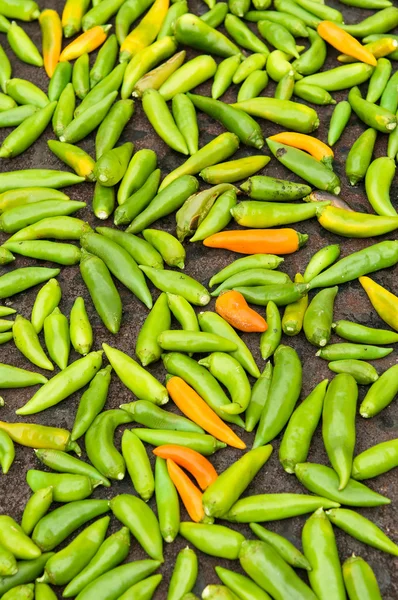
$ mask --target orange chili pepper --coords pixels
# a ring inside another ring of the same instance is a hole
[[[283,229],[264,229],[224,231],[213,235],[205,239],[203,245],[214,248],[222,248],[244,254],[256,254],[260,253],[283,254],[289,254],[298,250],[301,246],[305,244],[308,238],[307,234],[301,234],[290,228]]]
[[[352,36],[341,28],[336,24],[330,21],[322,21],[317,28],[318,34],[328,43],[338,50],[363,62],[372,66],[376,66],[377,62],[373,54]]]
[[[42,43],[44,66],[48,77],[51,78],[58,62],[61,53],[62,39],[62,29],[60,17],[55,10],[47,9],[40,14],[39,19],[42,35]]]
[[[207,404],[181,377],[173,376],[167,380],[166,386],[170,396],[181,412],[197,424],[201,426],[204,430],[218,439],[235,448],[244,449],[246,445],[233,431]]]
[[[324,162],[327,166],[331,166],[334,154],[330,147],[320,140],[309,135],[293,132],[282,132],[270,137],[271,140],[306,151],[319,161]]]
[[[245,332],[263,332],[267,330],[268,326],[264,318],[255,311],[249,307],[245,299],[241,293],[233,290],[230,290],[225,292],[221,292],[216,301],[215,308],[217,313],[236,329]]]
[[[191,519],[195,522],[205,522],[209,523],[209,517],[206,516],[203,508],[202,501],[203,494],[193,483],[180,467],[171,459],[167,459],[167,467],[169,475],[175,486],[188,513]],[[212,518],[210,522],[214,522]]]
[[[107,39],[107,34],[111,27],[111,25],[100,25],[92,28],[83,33],[66,47],[62,52],[59,59],[61,61],[69,61],[77,58],[86,53],[90,53],[101,45]]]
[[[218,475],[212,464],[204,456],[192,449],[177,445],[168,444],[157,447],[152,451],[155,455],[165,459],[170,459],[180,466],[187,470],[196,480],[202,490],[204,490],[217,479]]]
[[[136,28],[132,30],[122,43],[120,50],[120,62],[128,61],[141,50],[151,44],[156,39],[166,15],[169,7],[169,0],[155,0],[155,2]]]

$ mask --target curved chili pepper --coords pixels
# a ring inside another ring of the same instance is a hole
[[[135,352],[141,363],[144,367],[160,359],[162,351],[158,341],[159,337],[165,330],[169,330],[171,326],[171,317],[166,294],[162,293],[157,300],[154,305],[139,332],[136,343]]]
[[[381,157],[373,161],[370,165],[366,173],[365,184],[365,188],[368,199],[373,208],[378,215],[389,216],[397,216],[397,213],[390,200],[390,187],[395,174],[395,161],[387,157]]]
[[[26,358],[33,364],[43,369],[52,371],[54,367],[45,354],[42,348],[37,334],[31,322],[26,319],[21,315],[17,315],[16,319],[13,326],[13,336],[15,345]]]
[[[368,277],[360,277],[359,280],[367,295],[376,311],[383,320],[394,329],[398,330],[398,322],[396,316],[396,312],[398,304],[398,297],[393,294],[378,284]]]
[[[231,209],[231,213],[236,223],[242,226],[252,228],[256,227],[261,228],[279,226],[304,221],[320,214],[321,210],[329,205],[328,201],[317,203],[301,204],[248,201],[243,201]]]
[[[223,2],[217,2],[215,6],[205,13],[203,13],[200,17],[206,24],[216,29],[222,24],[228,12],[228,5]]]
[[[299,56],[296,60],[292,62],[292,68],[298,73],[304,76],[312,75],[321,69],[326,59],[327,53],[327,48],[325,42],[312,28],[306,29],[311,44],[310,48]]]
[[[39,67],[43,66],[43,59],[34,43],[22,28],[13,20],[7,32],[7,40],[13,51],[20,60],[26,63]]]
[[[174,462],[188,471],[196,480],[202,490],[204,490],[210,486],[218,477],[217,473],[213,466],[206,458],[196,451],[189,448],[170,444],[157,447],[153,452],[155,455],[167,460],[171,459]]]
[[[222,413],[233,414],[239,414],[246,409],[250,401],[250,397],[251,393],[250,384],[243,368],[238,361],[227,353],[217,351],[212,353],[209,357],[200,360],[199,364],[208,368],[212,374],[227,387],[231,397],[232,403],[221,408]]]
[[[167,459],[167,468],[170,476],[176,488],[187,511],[192,520],[197,523],[202,522],[212,523],[213,519],[208,518],[205,514],[202,504],[202,493],[192,482],[180,467],[171,459]]]
[[[268,600],[269,595],[251,579],[245,576],[230,570],[217,566],[216,565],[215,571],[222,582],[235,594],[243,597],[246,595],[250,598],[261,600]]]
[[[385,371],[379,378],[370,388],[360,406],[359,412],[363,418],[370,418],[376,415],[391,403],[397,393],[397,388],[396,375],[398,370],[396,364]]]
[[[233,75],[232,80],[236,84],[240,83],[246,79],[250,75],[257,70],[262,69],[266,66],[267,58],[263,53],[253,53],[242,61],[241,56],[238,63],[238,67]]]
[[[63,503],[66,502],[82,500],[91,495],[93,491],[93,482],[87,477],[82,475],[51,473],[31,469],[27,471],[26,480],[32,491],[36,492],[47,487],[52,487],[54,501]]]
[[[36,457],[46,466],[56,471],[64,474],[67,473],[84,476],[92,481],[93,487],[97,487],[99,485],[103,485],[106,487],[110,487],[110,482],[96,469],[91,465],[76,458],[59,449],[39,449],[35,451]]]
[[[238,103],[246,101],[258,97],[268,84],[269,79],[266,71],[262,71],[257,69],[251,73],[244,81],[238,93],[237,98]]]
[[[306,151],[318,160],[326,164],[326,166],[331,166],[334,155],[333,151],[325,144],[316,138],[304,134],[296,133],[284,132],[270,137],[269,139],[287,145]]]
[[[58,276],[60,269],[50,269],[42,267],[23,267],[6,273],[0,277],[0,298],[7,298],[46,281]]]
[[[395,230],[398,226],[398,216],[382,216],[356,212],[330,206],[319,208],[318,215],[318,222],[326,229],[345,237],[352,237],[365,238],[381,235]]]
[[[165,81],[183,64],[187,52],[184,50],[175,54],[165,62],[143,75],[134,85],[132,93],[133,97],[142,97],[143,92],[147,89],[154,89],[158,90]]]
[[[239,17],[243,17],[243,14],[233,13],[235,14],[227,14],[224,21],[224,26],[231,37],[242,47],[256,53],[262,53],[266,58],[269,54],[269,50],[265,43],[259,38],[252,31]]]
[[[250,308],[241,294],[231,290],[220,295],[216,302],[215,308],[217,313],[227,321],[232,326],[241,331],[251,332],[255,331],[260,332],[266,331],[268,327],[266,321],[255,311]],[[216,296],[222,291],[223,287],[221,286],[211,294]],[[226,289],[229,285],[224,285],[230,280],[228,280],[223,284]],[[230,287],[234,287],[232,281]]]
[[[374,128],[370,128],[361,134],[352,146],[346,160],[346,174],[352,186],[356,184],[365,177],[368,168],[371,162],[373,151],[377,136],[377,132]]]
[[[257,25],[259,31],[262,37],[277,49],[293,56],[297,59],[299,58],[299,54],[297,51],[295,41],[293,36],[282,24],[267,20],[260,20]]]
[[[305,270],[303,278],[305,283],[309,282],[320,273],[327,268],[332,264],[339,258],[340,254],[340,246],[337,244],[333,244],[322,248],[312,256]]]

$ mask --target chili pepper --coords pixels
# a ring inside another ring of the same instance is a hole
[[[53,500],[53,486],[44,487],[35,492],[29,499],[25,506],[21,522],[21,526],[26,535],[30,535],[41,518],[48,512]]]
[[[114,221],[116,225],[123,224],[128,224],[144,210],[156,196],[160,181],[161,171],[158,169],[150,173],[147,180],[139,190],[134,193],[122,204],[115,211]],[[145,262],[141,262],[138,264],[146,264]],[[146,265],[150,267],[155,265]]]
[[[65,129],[73,121],[73,114],[75,107],[75,96],[72,83],[68,83],[62,92],[54,112],[52,122],[53,130],[58,139],[62,136]],[[61,64],[70,64],[68,63],[58,63]]]
[[[132,234],[128,234],[124,232],[108,227],[99,227],[95,230],[102,235],[109,238],[124,248],[134,259],[137,263],[156,268],[163,268],[163,259],[159,252],[147,241]]]
[[[129,528],[131,532],[148,555],[156,561],[163,562],[162,539],[159,528],[159,524],[152,510],[140,499],[134,496],[127,494],[121,494],[113,498],[110,503],[111,509],[116,518]]]
[[[28,484],[32,491],[36,492],[47,487],[52,487],[53,495],[53,500],[57,502],[66,502],[82,500],[91,495],[93,491],[93,486],[91,480],[86,476],[67,474],[55,474],[31,469],[27,471],[26,479]]]
[[[79,176],[83,177],[87,180],[94,180],[94,173],[95,161],[83,150],[71,144],[63,143],[53,140],[48,140],[47,144],[52,152],[66,164],[72,168]]]
[[[326,229],[346,237],[369,237],[383,234],[395,230],[398,223],[397,217],[391,216],[368,215],[363,213],[359,213],[352,211],[347,215],[346,210],[329,206],[322,210],[322,212],[318,211],[318,222]]]
[[[150,575],[159,567],[161,562],[147,559],[124,564],[104,573],[84,588],[80,594],[82,600],[93,600],[104,595],[111,600],[116,600],[133,585],[138,582],[143,580]]]
[[[202,306],[208,304],[210,297],[205,287],[190,276],[174,271],[164,271],[140,265],[140,268],[155,286],[160,290],[165,292],[179,294],[192,304]]]
[[[119,331],[122,313],[122,303],[119,294],[106,265],[100,258],[83,250],[80,265],[80,271],[84,282],[87,287],[96,310],[101,319],[107,328],[112,333],[116,333]]]
[[[251,391],[249,382],[243,368],[236,359],[222,352],[216,351],[208,357],[199,361],[199,364],[207,367],[213,375],[228,388],[233,403],[221,408],[222,412],[230,414],[238,414],[244,411],[249,404]]]
[[[348,154],[346,162],[346,174],[351,184],[352,185],[356,185],[360,180],[364,178],[371,162],[374,147],[377,135],[376,129],[370,128],[361,134],[352,146]]]
[[[322,290],[313,298],[305,314],[303,323],[304,327],[304,331],[307,339],[313,345],[321,347],[326,346],[330,339],[331,335],[331,328],[333,320],[333,306],[338,290],[338,286]]]
[[[254,254],[234,261],[229,265],[214,275],[210,280],[209,285],[210,287],[223,282],[229,278],[246,270],[261,268],[262,269],[276,269],[280,264],[284,262],[284,259],[274,255],[260,254]]]
[[[165,81],[159,89],[159,93],[163,96],[166,101],[171,99],[179,93],[185,93],[213,76],[216,70],[217,65],[212,57],[207,55],[201,55],[184,64]]]
[[[39,557],[33,560],[19,561],[17,562],[18,571],[13,575],[1,578],[0,592],[3,596],[8,591],[15,587],[32,581],[38,576],[42,574],[45,565],[53,553],[44,553]]]
[[[372,53],[363,46],[348,33],[345,31],[338,25],[330,20],[327,20],[320,23],[317,28],[318,34],[331,45],[341,52],[343,52],[358,60],[373,66],[376,66],[377,62]],[[337,18],[332,20],[337,21]]]
[[[170,459],[180,466],[183,467],[190,472],[197,481],[202,490],[204,490],[213,482],[217,479],[217,473],[211,463],[200,454],[189,448],[176,445],[164,445],[157,448],[153,451],[155,455],[167,460]]]
[[[40,448],[51,448],[68,451],[72,450],[79,454],[80,450],[78,445],[70,440],[70,433],[66,430],[54,427],[50,427],[26,423],[7,423],[0,420],[0,429],[6,431],[14,442],[27,447]],[[24,383],[24,387],[32,384]],[[15,387],[15,379],[13,384]],[[19,375],[19,372],[14,375]],[[36,383],[41,382],[36,380]],[[7,387],[11,387],[9,384]]]
[[[172,459],[167,459],[167,469],[170,477],[175,486],[182,501],[191,519],[195,522],[213,523],[213,519],[206,517],[202,504],[202,493],[193,483],[179,466]]]
[[[287,101],[290,100],[293,94],[295,78],[294,77],[295,74],[293,70],[289,71],[284,76],[278,83],[275,91],[274,98]]]
[[[304,280],[307,284],[309,282],[332,264],[339,258],[340,254],[340,247],[338,244],[326,246],[314,254],[311,258],[308,264],[304,273]]]
[[[18,568],[16,560],[13,554],[7,549],[1,546],[0,549],[0,571],[2,577],[15,575],[18,571]]]
[[[57,269],[51,269],[40,267],[23,267],[25,268],[16,269],[5,274],[0,277],[0,298],[7,298],[50,279],[57,276],[61,270]]]
[[[12,440],[6,431],[0,429],[0,462],[3,474],[7,474],[14,460],[15,456],[15,452],[14,445]],[[4,574],[14,574],[12,573],[1,573]],[[1,559],[0,562],[1,565]],[[0,569],[1,572],[1,566]]]
[[[226,447],[226,444],[217,440],[211,435],[201,434],[189,432],[165,430],[156,430],[139,428],[135,430],[136,435],[143,441],[155,446],[159,446],[169,444],[173,444],[190,448],[206,456],[211,455],[219,449]]]
[[[295,465],[295,473],[300,482],[310,491],[315,494],[322,493],[325,497],[348,506],[365,507],[377,506],[389,504],[390,500],[384,496],[375,492],[364,485],[352,479],[350,479],[344,490],[338,491],[339,481],[337,473],[332,469],[323,465],[308,462]],[[324,506],[324,508],[333,508],[329,507]]]
[[[138,151],[131,160],[119,187],[117,200],[120,205],[125,203],[130,196],[144,185],[150,175],[155,171],[157,164],[157,158],[154,150],[144,149]]]
[[[160,408],[148,401],[136,401],[128,404],[122,404],[120,407],[134,417],[134,421],[152,429],[165,429],[188,432],[199,433],[204,433],[204,430],[194,422],[190,420]]]
[[[162,352],[158,342],[159,337],[165,330],[170,329],[171,323],[171,317],[166,294],[162,293],[158,298],[140,330],[137,339],[135,352],[140,361],[143,366],[150,364],[159,360]]]
[[[359,600],[360,598],[364,600],[382,600],[382,598],[376,577],[369,564],[363,559],[353,555],[344,562],[342,566],[344,581],[350,600]]]
[[[332,324],[333,330],[341,337],[350,341],[367,344],[374,344],[381,345],[394,343],[398,341],[398,334],[388,330],[378,329],[369,327],[359,324],[344,320],[340,320]]]
[[[96,26],[86,31],[63,49],[59,58],[60,61],[69,61],[79,57],[86,52],[89,53],[99,47],[106,40],[108,32],[111,26],[109,25],[102,25],[100,26]]]
[[[258,22],[263,20],[267,20],[282,25],[295,37],[309,37],[309,33],[303,21],[299,18],[285,12],[262,9],[257,9],[246,12],[243,19],[253,22]]]
[[[314,217],[322,208],[327,206],[327,203],[294,204],[266,202],[248,201],[243,201],[231,209],[232,216],[237,223],[245,227],[256,227],[260,228],[284,225],[301,221]]]
[[[364,46],[367,50],[371,52],[376,59],[381,58],[387,56],[393,60],[396,55],[396,48],[397,48],[395,36],[388,36],[381,34],[374,34],[376,35],[367,36],[365,44],[365,39],[363,40]],[[341,62],[348,63],[355,62],[355,59],[345,54],[338,55],[338,60]],[[372,39],[371,43],[367,43],[370,37]]]
[[[122,451],[131,480],[134,488],[140,497],[146,502],[150,499],[153,494],[155,487],[154,478],[148,456],[145,448],[141,440],[135,435],[133,431],[125,430],[122,437]]]
[[[38,583],[36,580],[35,587],[35,600],[56,600],[56,596],[55,593],[49,585],[45,583]]]
[[[199,18],[204,21],[208,25],[216,29],[223,23],[226,16],[228,12],[228,7],[227,3],[221,2],[217,2],[217,4],[208,11],[204,13]]]
[[[156,404],[161,405],[167,403],[168,397],[166,388],[161,384],[148,372],[140,366],[137,362],[121,351],[111,347],[103,343],[103,347],[108,359],[118,376],[127,388],[131,390],[138,398],[154,402]]]
[[[170,600],[179,600],[192,590],[196,581],[198,573],[198,560],[194,551],[187,547],[179,551],[177,556],[173,572],[170,581],[167,599]]]
[[[49,99],[43,91],[30,81],[16,78],[12,78],[7,80],[5,84],[6,89],[5,93],[15,100],[17,104],[27,104],[36,106],[39,108],[43,108],[49,104]],[[21,187],[20,183],[18,187]]]
[[[388,133],[396,128],[397,122],[396,115],[384,108],[368,102],[362,98],[360,91],[358,87],[354,87],[349,91],[348,99],[352,108],[359,118],[369,126],[384,133]]]
[[[164,63],[142,76],[135,84],[133,90],[132,95],[136,97],[142,97],[143,92],[147,89],[154,89],[158,90],[165,81],[183,64],[187,52],[184,50],[175,54]]]
[[[107,538],[101,545],[98,551],[83,570],[72,579],[66,587],[63,593],[63,597],[70,597],[78,594],[96,579],[105,573],[113,569],[125,559],[129,551],[130,543],[130,534],[127,527],[123,527],[118,531]]]
[[[169,6],[169,0],[155,0],[155,1],[145,16],[140,22],[138,26],[130,32],[121,44],[119,58],[120,62],[128,61],[133,57],[141,50],[150,45],[156,38],[160,30],[167,13]]]
[[[285,306],[300,299],[308,293],[309,284],[284,283],[286,284],[273,284],[261,286],[241,287],[237,287],[234,289],[243,295],[247,302],[262,306],[266,306],[271,300],[278,306]],[[270,324],[268,331],[271,329]]]
[[[92,208],[94,215],[98,218],[102,220],[106,220],[112,213],[114,209],[115,205],[115,191],[114,187],[106,187],[97,182],[94,189],[94,193],[92,201]]]
[[[192,332],[180,330],[168,330],[161,333],[158,337],[158,343],[162,349],[170,351],[178,351],[182,352],[188,349],[193,352],[210,352],[215,351],[224,352],[237,350],[237,346],[231,341],[216,334],[201,332]]]
[[[91,465],[71,456],[65,452],[55,449],[44,449],[40,450],[35,450],[36,457],[46,466],[56,471],[63,473],[68,473],[87,477],[92,481],[94,488],[99,485],[103,485],[106,487],[110,487],[110,482],[96,469]]]
[[[63,91],[68,84],[71,80],[72,76],[72,67],[71,63],[67,62],[63,62],[61,63],[57,63],[52,74],[48,88],[48,97],[50,101],[59,100]]]
[[[249,177],[266,166],[270,160],[269,157],[259,155],[257,156],[252,156],[249,158],[243,158],[218,164],[207,168],[200,172],[200,176],[208,183],[215,184],[224,183],[226,182],[231,183]]]
[[[0,329],[1,333],[8,331],[13,328],[14,321],[10,321],[6,319],[0,319]]]
[[[187,3],[185,0],[181,0],[171,5],[168,10],[161,27],[157,37],[158,40],[164,38],[165,36],[169,36],[173,35],[175,28],[177,20],[183,15],[189,12]]]
[[[62,39],[62,29],[61,20],[58,14],[55,10],[46,9],[40,14],[39,19],[43,41],[43,49],[44,67],[49,78],[52,78],[58,62],[61,51]]]
[[[249,541],[247,540],[242,543],[241,550],[239,557],[240,563],[244,571],[264,590],[270,593],[278,600],[285,596],[291,595],[296,596],[298,600],[313,600],[317,597],[310,589],[298,576],[295,572],[272,546],[265,542],[259,541]]]
[[[320,21],[316,16],[295,3],[288,0],[277,0],[275,5],[275,9],[279,12],[285,12],[300,19],[309,27],[316,29]]]
[[[250,178],[240,186],[243,192],[256,200],[264,200],[281,201],[302,199],[303,197],[311,192],[311,188],[305,185],[273,178],[274,177],[262,176],[256,176]]]
[[[97,370],[100,368],[102,360],[102,352],[92,352],[85,357],[76,361],[55,376],[41,389],[22,407],[15,414],[34,414],[43,410],[60,402],[91,381]]]
[[[123,4],[123,0],[106,0],[105,4],[100,3],[94,6],[84,15],[82,19],[82,23],[83,31],[86,31],[109,21],[118,11]]]
[[[49,200],[31,204],[21,205],[6,211],[0,217],[0,229],[5,232],[12,233],[22,230],[29,225],[34,224],[46,218],[67,215],[85,207],[85,203],[74,201],[57,201]]]
[[[358,360],[342,360],[338,361],[333,361],[328,364],[329,369],[337,373],[347,373],[353,376],[357,383],[364,385],[367,385],[374,382],[378,379],[378,374],[375,368],[368,363]]]
[[[26,21],[31,21],[35,20],[39,17],[40,11],[38,6],[36,2],[32,1],[28,1],[14,0],[13,1],[7,0],[2,0],[0,7],[1,14],[9,18],[15,18],[19,20]]]
[[[92,114],[96,114],[92,109],[98,105],[101,107],[104,100],[113,92],[118,91],[122,83],[126,68],[125,63],[117,66],[99,83],[92,89],[77,107],[74,113],[75,121],[79,116],[80,118],[85,111],[91,111],[87,113],[87,117]],[[80,119],[79,123],[85,123],[84,119]],[[100,123],[105,116],[106,112],[102,117]]]
[[[240,574],[218,566],[216,566],[215,570],[221,581],[227,585],[229,590],[236,594],[240,595],[233,598],[245,597],[249,600],[269,600],[269,596],[252,580],[245,576]],[[216,586],[207,586],[210,587],[218,587]],[[186,600],[190,600],[187,597]]]
[[[15,345],[20,351],[31,363],[44,369],[52,371],[54,367],[45,354],[41,346],[35,329],[31,322],[20,315],[17,316],[13,326],[13,337]]]
[[[366,101],[372,102],[376,102],[381,96],[386,86],[391,73],[392,67],[391,63],[388,59],[384,58],[380,58],[377,62],[377,66],[369,82],[368,93],[367,91]]]
[[[84,356],[85,356],[90,352],[93,342],[93,334],[91,325],[87,313],[84,300],[82,297],[78,297],[73,304],[70,315],[70,338],[75,351]]]
[[[202,600],[236,600],[239,598],[226,586],[213,584],[211,585],[207,585],[205,589],[203,590],[202,595]]]
[[[96,178],[103,186],[108,187],[116,185],[122,178],[125,173],[133,152],[134,146],[130,141],[118,147],[113,148],[103,153],[97,161],[95,165],[94,172]]]
[[[171,543],[176,537],[179,531],[180,519],[180,515],[179,500],[177,492],[168,472],[166,462],[163,458],[157,457],[155,465],[155,491],[160,531],[163,538],[166,542]]]
[[[89,57],[88,53],[84,53],[76,60],[73,68],[72,81],[76,96],[82,100],[85,98],[90,90],[89,71]]]
[[[12,69],[10,61],[7,56],[2,46],[0,44],[0,85],[3,92],[6,93],[6,88],[9,80],[10,80],[12,73]]]
[[[224,23],[226,30],[236,43],[244,48],[256,53],[262,53],[266,58],[269,54],[269,49],[263,41],[259,39],[239,17],[243,17],[243,13],[234,12],[234,14],[227,14]]]
[[[115,146],[126,125],[131,118],[134,112],[134,102],[131,100],[120,100],[113,105],[109,112],[100,125],[96,137],[96,154],[97,160],[104,154]]]
[[[34,584],[29,584],[21,585],[13,588],[3,596],[5,600],[33,600],[34,596]]]
[[[253,532],[261,541],[265,542],[275,549],[282,558],[290,565],[296,568],[304,569],[310,571],[311,567],[308,561],[302,553],[289,541],[284,537],[265,528],[255,523],[251,523],[250,527]]]
[[[32,187],[30,188],[19,188],[5,192],[0,195],[0,212],[2,213],[17,206],[47,200],[69,200],[69,196],[57,190],[53,189],[38,187]]]
[[[196,314],[194,310],[190,304],[186,299],[179,295],[167,293],[167,298],[169,307],[172,313],[181,326],[183,330],[192,331],[199,331],[199,327],[198,320]]]
[[[390,7],[383,10],[380,10],[369,17],[355,24],[341,26],[345,31],[356,37],[365,37],[371,34],[380,33],[384,33],[395,28],[398,23],[398,12],[394,7]]]
[[[241,545],[244,541],[243,535],[227,527],[220,525],[213,525],[185,522],[180,524],[180,534],[187,540],[197,548],[206,554],[222,558],[227,558],[233,560],[238,558]]]
[[[268,326],[263,317],[249,307],[242,295],[234,291],[225,291],[225,293],[219,294],[223,291],[235,287],[234,280],[238,286],[242,277],[237,275],[227,280],[216,289],[211,295],[215,296],[220,295],[216,302],[216,312],[222,316],[227,322],[238,330],[250,332],[254,331],[261,332],[266,331]],[[253,274],[257,279],[258,276],[256,271],[245,271],[242,273],[249,277]],[[282,277],[284,275],[278,273]],[[275,272],[271,271],[270,274]]]
[[[236,205],[236,193],[234,189],[231,189],[221,194],[214,203],[207,215],[199,225],[190,241],[191,242],[202,240],[216,233],[221,230],[230,222],[231,218],[230,210]],[[208,171],[211,167],[203,170]]]
[[[340,138],[350,118],[351,114],[351,105],[346,101],[340,101],[336,106],[333,112],[329,127],[328,136],[328,142],[329,146],[333,146]]]
[[[300,98],[305,100],[311,103],[321,105],[336,104],[336,102],[328,92],[322,88],[314,85],[302,84],[299,82],[294,85],[294,94]]]
[[[271,362],[268,361],[263,371],[258,379],[253,386],[249,405],[246,414],[246,425],[245,427],[246,431],[251,432],[257,424],[260,419],[262,411],[265,405],[269,393],[269,389],[271,384],[273,368]]]
[[[317,128],[319,124],[319,120],[316,112],[312,109],[287,100],[280,100],[273,98],[269,98],[261,97],[238,103],[233,106],[253,116],[261,117],[290,129],[299,131],[303,133],[308,133]]]
[[[100,82],[108,75],[111,73],[114,68],[118,53],[119,46],[118,45],[116,35],[112,34],[108,38],[99,51],[94,64],[89,73],[90,88],[92,88]]]
[[[377,414],[391,403],[397,393],[397,386],[394,378],[398,369],[394,366],[386,370],[370,388],[360,406],[359,412],[363,418],[371,418]]]
[[[5,265],[3,264],[7,264],[15,260],[15,258],[9,250],[5,248],[1,248],[0,251],[0,264]]]
[[[122,4],[117,13],[115,23],[116,34],[119,45],[123,43],[127,36],[134,21],[146,11],[153,2],[153,0],[144,0],[139,3],[131,0]]]
[[[144,600],[154,594],[156,589],[162,581],[162,574],[157,574],[147,578],[135,584],[126,591],[120,598],[123,600],[131,600],[135,599],[140,600]]]
[[[292,55],[297,59],[299,58],[299,54],[297,51],[295,41],[293,36],[283,24],[269,20],[265,17],[266,20],[262,20],[257,23],[258,29],[262,37],[277,49]]]
[[[309,49],[298,57],[295,61],[292,62],[292,68],[298,73],[305,76],[313,75],[315,73],[320,70],[325,62],[327,53],[327,48],[325,42],[312,28],[306,29],[311,45]]]
[[[50,121],[56,106],[56,102],[52,102],[28,117],[4,139],[0,152],[0,158],[10,158],[19,155],[32,145],[44,131]],[[34,128],[32,127],[34,122]]]
[[[7,32],[7,40],[11,48],[17,57],[24,62],[39,67],[43,66],[43,59],[35,45],[23,29],[13,20]]]
[[[26,560],[32,560],[37,558],[40,556],[41,552],[40,548],[27,536],[19,525],[10,517],[6,515],[0,515],[0,543],[5,549],[10,551],[17,559]]]
[[[71,439],[75,440],[84,435],[93,422],[96,417],[102,410],[105,404],[111,377],[111,373],[112,367],[109,365],[98,372],[91,381],[89,387],[81,397],[79,405],[71,435]]]
[[[341,66],[320,73],[316,73],[301,80],[303,84],[318,86],[328,91],[336,91],[349,88],[359,85],[370,78],[374,68],[364,63],[354,63]]]
[[[295,351],[287,346],[280,345],[275,351],[274,356],[274,368],[272,380],[266,403],[262,412],[253,447],[254,448],[261,446],[274,438],[281,430],[290,418],[300,393],[301,387],[302,367],[299,359]]]
[[[103,100],[102,100],[92,107],[86,110],[84,114],[82,114],[71,121],[65,128],[59,138],[61,142],[75,143],[83,139],[97,127],[103,120],[109,111],[117,95],[116,91],[105,96]]]
[[[252,54],[241,62],[238,63],[238,67],[233,75],[232,81],[237,84],[242,82],[244,80],[250,75],[257,70],[263,69],[267,61],[267,58],[264,53],[255,53]],[[240,61],[242,60],[240,56]]]
[[[16,310],[10,307],[4,306],[0,306],[0,316],[2,317],[11,315],[16,313]]]
[[[378,444],[369,448],[355,457],[353,462],[352,477],[356,480],[360,480],[372,478],[389,471],[397,465],[397,439],[393,439],[388,441]]]
[[[88,429],[85,436],[85,442],[87,454],[90,460],[97,470],[106,477],[111,479],[122,480],[125,474],[125,462],[123,457],[118,451],[114,445],[113,439],[115,430],[119,425],[131,422],[133,420],[131,416],[124,411],[118,410],[107,410],[98,415]]]
[[[198,150],[198,141],[199,133],[195,108],[191,100],[185,94],[176,94],[172,100],[172,110],[174,118],[178,128],[184,139],[190,155],[195,154]]]
[[[307,239],[305,234],[300,234],[292,229],[270,230],[258,230],[233,231],[223,232],[215,234],[204,240],[204,245],[209,247],[220,248],[225,248],[237,252],[248,254],[256,254],[259,252],[275,252],[279,254],[288,254],[294,252],[305,243]]]
[[[169,110],[165,101],[160,93],[156,90],[149,89],[144,92],[142,99],[144,111],[149,121],[161,139],[171,148],[186,155],[189,154],[187,146],[181,132],[179,130]]]
[[[319,350],[315,355],[328,360],[344,360],[348,359],[371,360],[375,360],[378,358],[382,358],[388,355],[392,352],[392,348],[380,348],[376,346],[366,345],[352,343],[339,343],[335,344],[331,344]]]
[[[319,140],[308,135],[297,133],[284,132],[270,137],[269,139],[274,141],[306,151],[319,161],[323,162],[327,166],[331,168],[332,161],[334,155],[332,150],[325,144]]]
[[[7,127],[16,126],[20,125],[23,121],[34,113],[38,111],[38,108],[32,105],[24,105],[3,111],[0,114],[0,127]]]
[[[287,305],[284,312],[281,323],[283,332],[287,335],[292,336],[299,334],[303,326],[304,315],[305,315],[308,305],[308,295],[304,295],[293,303]],[[294,282],[300,284],[304,283],[304,280],[300,273],[297,273],[294,279]]]
[[[267,85],[269,80],[267,72],[259,70],[255,70],[246,78],[241,87],[238,93],[237,98],[238,103],[246,101],[258,97]]]
[[[88,0],[67,0],[67,2],[65,3],[62,15],[62,23],[63,31],[65,38],[71,37],[80,31],[82,18],[86,12],[89,6]]]
[[[395,160],[385,157],[381,157],[373,161],[370,165],[366,173],[365,184],[366,193],[369,201],[372,207],[378,215],[391,216],[397,216],[397,213],[391,203],[390,198],[390,188],[395,172]],[[383,172],[383,177],[380,176]]]
[[[240,54],[240,49],[223,34],[195,15],[189,13],[183,15],[177,20],[175,30],[175,35],[178,42],[189,46],[198,50],[204,51],[218,56],[227,57]],[[214,74],[216,67],[214,62],[214,70],[212,74]],[[194,59],[198,65],[201,62]],[[189,88],[195,87],[196,83]]]

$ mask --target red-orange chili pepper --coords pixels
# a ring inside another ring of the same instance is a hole
[[[181,468],[171,459],[167,459],[167,467],[169,475],[175,486],[188,513],[191,519],[195,522],[205,522],[209,523],[214,521],[210,519],[205,514],[202,502],[202,493],[193,483]]]
[[[263,332],[267,330],[268,326],[264,318],[255,311],[249,307],[245,299],[241,293],[233,290],[222,292],[216,301],[215,308],[217,313],[236,329],[245,332]]]
[[[194,450],[187,447],[170,444],[157,447],[152,451],[155,455],[165,459],[170,459],[180,466],[187,470],[196,480],[202,490],[204,490],[217,479],[218,475],[215,469],[208,459]]]

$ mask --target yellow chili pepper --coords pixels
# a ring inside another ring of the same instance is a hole
[[[65,38],[70,38],[81,30],[82,18],[86,12],[90,4],[90,0],[67,0],[65,4],[64,9],[62,15],[62,25]]]
[[[39,19],[42,35],[42,43],[44,66],[48,77],[51,78],[53,74],[60,57],[62,41],[62,27],[60,18],[57,12],[51,9],[46,9],[40,14]]]
[[[293,132],[282,132],[269,138],[275,141],[306,151],[319,161],[324,162],[327,166],[331,166],[334,155],[333,151],[330,147],[320,140],[309,135]]]
[[[376,59],[388,56],[390,54],[396,51],[398,47],[398,41],[392,38],[387,37],[381,38],[363,46],[370,52],[371,52]],[[342,54],[337,57],[338,61],[346,64],[356,62],[356,59],[346,54]]]
[[[108,24],[94,27],[86,31],[67,46],[62,52],[59,59],[61,61],[70,61],[75,59],[86,53],[90,53],[101,45],[106,40],[108,32],[112,26]]]
[[[120,50],[120,62],[130,61],[131,57],[144,48],[150,45],[156,39],[166,15],[169,7],[169,0],[155,0],[155,2],[136,28],[131,31],[122,44]]]
[[[382,320],[386,322],[389,326],[398,331],[398,297],[396,296],[368,277],[362,275],[359,280],[371,303]]]

